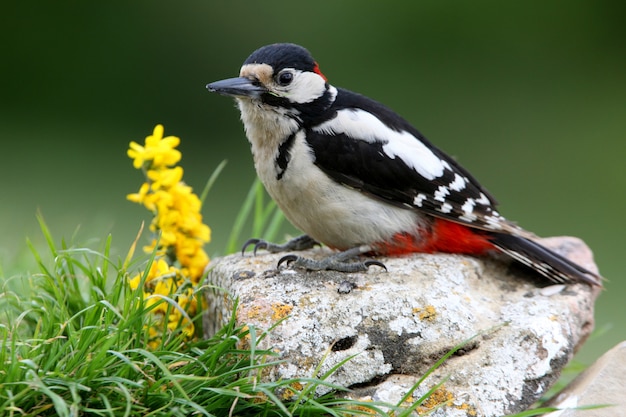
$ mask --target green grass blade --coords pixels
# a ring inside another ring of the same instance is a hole
[[[227,160],[223,160],[215,169],[212,173],[204,187],[201,193],[199,198],[202,206],[203,206],[207,196],[212,188],[217,179],[227,164]]]
[[[260,185],[260,181],[256,179],[249,191],[237,215],[230,234],[225,252],[227,254],[233,253],[239,250],[237,246],[239,243],[241,233],[250,214],[254,203],[257,189]]]

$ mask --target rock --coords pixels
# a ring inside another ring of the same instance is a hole
[[[234,255],[211,262],[207,284],[224,289],[240,301],[236,319],[264,330],[283,319],[263,341],[263,347],[275,350],[285,362],[273,369],[266,377],[272,379],[314,376],[319,365],[319,377],[340,362],[352,357],[328,378],[329,382],[354,389],[351,395],[396,403],[434,363],[459,343],[473,338],[427,378],[414,393],[415,400],[445,378],[449,377],[424,407],[432,407],[442,402],[448,404],[432,414],[436,416],[498,416],[526,409],[549,388],[593,328],[593,305],[599,290],[583,284],[551,285],[525,268],[502,260],[445,254],[415,254],[411,256],[379,259],[387,266],[388,272],[374,266],[366,273],[308,272],[276,269],[277,260],[285,254]],[[205,314],[206,336],[215,332],[230,315],[233,301],[221,290],[214,289],[207,292],[208,309]],[[541,243],[595,271],[591,253],[580,240],[573,238],[550,238]],[[328,254],[325,248],[302,253],[311,258]]]
[[[558,394],[545,405],[564,409],[550,413],[545,417],[572,417],[576,416],[589,417],[626,416],[626,340],[607,352],[592,365],[578,376]],[[612,406],[607,407],[583,410],[577,410],[571,408],[594,405],[608,405]]]

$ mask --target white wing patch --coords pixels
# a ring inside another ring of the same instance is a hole
[[[414,199],[414,205],[418,207],[422,207],[424,201],[427,200],[427,196],[426,195],[422,193],[418,193],[418,194]]]
[[[490,202],[486,195],[483,192],[482,194],[481,192],[480,197],[476,202],[482,205],[490,205]]]
[[[443,203],[440,208],[440,211],[445,214],[450,213],[452,212],[453,208],[453,207],[451,204],[447,203]]]
[[[399,132],[391,129],[369,112],[359,109],[344,109],[337,112],[337,117],[321,124],[313,130],[329,135],[338,134],[344,134],[352,138],[369,142],[381,142],[383,150],[387,156],[393,159],[398,158],[425,178],[431,180],[441,176],[448,165],[438,157],[423,143],[408,132]]]
[[[476,202],[473,198],[468,198],[462,206],[461,209],[463,211],[463,215],[459,216],[460,219],[469,222],[473,222],[477,219],[477,215],[473,212]]]
[[[452,190],[455,191],[459,191],[463,190],[466,186],[468,182],[468,179],[458,174],[455,174],[455,178],[453,182],[450,183],[448,187]]]
[[[470,198],[468,198],[465,202],[461,208],[465,215],[466,214],[467,215],[472,213],[474,209],[476,202],[474,199]]]
[[[397,134],[400,138],[391,141],[383,146],[383,150],[392,158],[398,157],[428,180],[432,180],[443,175],[445,166],[439,158],[419,140],[407,132],[398,133],[391,131]]]
[[[450,189],[446,186],[442,185],[437,188],[434,194],[434,200],[441,201],[439,202],[444,202],[447,200],[444,198],[450,194]]]

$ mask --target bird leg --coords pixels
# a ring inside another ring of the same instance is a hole
[[[280,267],[284,263],[290,266],[302,268],[313,271],[328,270],[347,273],[356,272],[364,272],[368,270],[369,266],[378,266],[386,270],[386,266],[381,262],[373,260],[351,261],[359,256],[372,251],[371,246],[363,245],[345,251],[339,252],[319,260],[315,260],[292,254],[286,255],[279,260],[277,267]],[[319,244],[316,240],[307,235],[301,235],[283,244],[276,244],[259,239],[252,238],[246,241],[242,248],[242,255],[250,245],[254,245],[253,250],[254,256],[259,249],[266,250],[271,253],[276,253],[288,251],[300,251],[310,249]]]
[[[280,259],[277,266],[279,269],[281,264],[286,263],[286,264],[312,271],[329,270],[347,273],[356,272],[364,272],[368,270],[369,266],[378,266],[386,270],[386,266],[382,263],[374,260],[352,261],[351,260],[363,254],[371,251],[371,246],[364,245],[331,255],[319,260],[315,260],[291,254],[285,256]]]

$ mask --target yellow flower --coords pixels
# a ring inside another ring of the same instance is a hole
[[[203,275],[206,267],[209,261],[208,255],[202,250],[199,250],[190,260],[186,268],[188,272],[187,273],[192,279],[193,283],[199,283],[200,279]]]
[[[181,158],[181,154],[179,150],[174,149],[180,142],[179,137],[170,136],[163,138],[164,127],[158,123],[155,127],[151,136],[146,137],[144,147],[133,141],[130,144],[130,148],[127,152],[128,156],[133,160],[133,165],[136,169],[140,169],[146,164],[156,167],[161,167],[175,165]]]
[[[149,271],[146,277],[146,283],[154,279],[162,276],[167,274],[171,272],[169,265],[162,259],[155,259],[152,263]],[[140,282],[141,278],[143,274],[138,274],[130,279],[130,285],[132,289],[136,289]]]
[[[151,193],[145,200],[144,204],[150,211],[157,212],[157,216],[160,213],[167,213],[170,209],[174,202],[175,197],[167,190],[158,190]]]
[[[140,188],[139,192],[126,195],[128,200],[142,205],[152,212],[154,216],[149,228],[152,232],[160,234],[144,250],[150,253],[156,251],[154,260],[146,276],[143,290],[143,296],[156,319],[150,330],[150,347],[154,348],[159,345],[157,339],[165,325],[169,332],[179,330],[189,338],[194,336],[194,325],[180,310],[163,301],[162,295],[171,298],[190,316],[195,315],[198,307],[194,288],[199,282],[210,259],[203,249],[203,244],[210,242],[210,228],[202,222],[201,201],[191,188],[183,182],[183,168],[175,165],[181,158],[180,152],[175,149],[180,143],[180,139],[173,136],[163,137],[163,125],[156,125],[153,134],[147,137],[143,146],[135,142],[131,142],[127,154],[133,161],[134,167],[144,171],[147,181]],[[143,274],[138,274],[129,280],[129,285],[133,290],[139,287]]]
[[[152,190],[156,191],[162,188],[168,188],[176,186],[182,179],[183,173],[183,168],[179,166],[169,169],[164,169],[158,170],[152,169],[148,171],[147,176],[152,182]]]
[[[130,194],[127,195],[127,199],[132,202],[143,204],[149,191],[150,191],[150,184],[146,183],[144,183],[140,188],[139,192]]]
[[[141,279],[141,274],[138,274],[133,277],[134,278],[129,279],[129,285],[132,290],[136,290],[138,287],[140,283]]]

